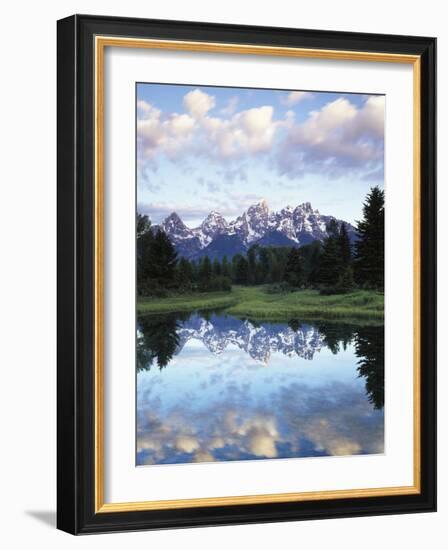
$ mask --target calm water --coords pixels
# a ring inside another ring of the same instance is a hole
[[[138,322],[137,347],[137,465],[218,461],[380,453],[384,452],[384,352],[383,327],[366,327],[328,324],[280,323],[255,323],[217,314],[204,315],[195,314],[181,317],[139,317]]]

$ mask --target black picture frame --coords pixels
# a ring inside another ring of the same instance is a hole
[[[202,23],[75,15],[57,22],[58,152],[57,156],[58,202],[58,261],[58,353],[57,412],[58,422],[57,491],[58,495],[57,528],[72,534],[313,519],[436,511],[436,169],[436,38]],[[95,513],[94,425],[95,407],[94,375],[95,255],[94,233],[95,221],[94,194],[95,135],[94,122],[94,38],[98,35],[239,44],[416,55],[421,59],[421,226],[421,315],[420,319],[421,351],[421,489],[419,494],[237,505]]]

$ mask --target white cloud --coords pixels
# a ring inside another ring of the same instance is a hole
[[[208,111],[215,105],[213,97],[198,90],[185,94],[184,104],[189,113],[180,114],[176,113],[164,117],[160,110],[143,101],[138,103],[139,117],[137,124],[140,159],[154,160],[156,152],[164,153],[173,159],[192,154],[206,155],[217,160],[236,158],[271,150],[276,129],[285,122],[274,121],[274,108],[268,105],[241,111],[228,118],[208,116]]]
[[[174,113],[166,118],[162,118],[162,112],[144,101],[139,101],[137,106],[140,115],[137,121],[137,130],[140,154],[148,158],[153,158],[157,149],[162,149],[167,155],[173,155],[184,147],[190,141],[195,124],[195,120],[187,114],[180,114]]]
[[[282,103],[288,106],[292,106],[300,102],[305,99],[311,99],[313,95],[309,92],[303,91],[291,91],[286,97],[282,97]]]
[[[311,111],[305,123],[291,125],[285,145],[279,152],[278,157],[280,172],[294,177],[307,172],[325,172],[333,176],[342,175],[354,170],[373,171],[381,167],[383,162],[384,100],[382,96],[369,97],[362,107],[358,107],[343,97],[328,103],[319,110]]]
[[[192,117],[196,119],[201,118],[210,110],[215,106],[215,97],[205,93],[198,89],[196,89],[187,93],[184,98],[183,101],[185,107]]]
[[[176,438],[175,444],[176,448],[184,452],[189,453],[193,452],[200,448],[200,444],[196,438],[191,436],[182,435]]]
[[[254,108],[237,113],[229,120],[213,117],[206,117],[202,124],[207,136],[207,141],[212,148],[216,156],[223,158],[235,157],[239,157],[245,154],[255,154],[260,152],[270,150],[277,126],[276,122],[273,118],[273,106],[261,106],[263,107]]]
[[[238,169],[243,161],[264,152],[265,158],[280,174],[295,178],[307,173],[320,173],[332,177],[339,177],[354,171],[363,174],[380,174],[383,163],[384,123],[384,96],[369,96],[361,107],[344,97],[340,97],[317,110],[311,110],[305,122],[298,122],[293,111],[289,109],[282,119],[275,119],[273,105],[267,105],[239,111],[228,115],[212,116],[208,113],[215,105],[215,97],[197,89],[187,93],[182,100],[187,112],[166,114],[145,101],[138,101],[138,156],[140,165],[156,169],[158,155],[164,155],[177,163],[182,162],[186,170],[191,159],[202,157],[218,163],[226,170]],[[291,92],[288,96],[288,101],[296,102],[310,96],[309,92]],[[232,111],[237,103],[232,102]]]

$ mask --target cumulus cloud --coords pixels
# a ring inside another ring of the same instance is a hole
[[[222,167],[225,181],[234,183],[235,175],[244,181],[246,177],[243,164],[251,158],[258,157],[280,176],[285,175],[291,178],[300,177],[307,173],[318,173],[331,177],[339,177],[355,172],[368,179],[380,179],[383,165],[384,137],[384,96],[369,96],[361,106],[355,104],[345,97],[340,97],[315,110],[310,111],[305,121],[296,120],[295,112],[290,109],[280,118],[276,118],[272,104],[236,111],[237,101],[231,102],[215,116],[209,112],[216,106],[216,97],[197,89],[187,93],[182,100],[186,113],[164,113],[146,101],[140,100],[137,105],[138,114],[137,129],[139,167],[156,169],[159,158],[164,156],[186,169],[192,161],[202,157]],[[290,106],[313,96],[308,92],[292,92],[282,101]]]
[[[191,436],[183,435],[176,438],[175,444],[176,448],[182,451],[187,453],[191,453],[199,449],[200,445],[197,439]]]
[[[283,149],[279,150],[277,160],[280,173],[293,177],[302,175],[306,172],[319,172],[338,177],[352,171],[374,172],[383,166],[384,100],[383,96],[371,96],[360,109],[345,98],[339,98],[325,105],[319,110],[311,111],[306,121],[301,124],[295,124],[290,127]]]
[[[205,93],[198,89],[196,89],[187,93],[184,97],[183,102],[185,107],[192,117],[196,119],[204,117],[208,111],[212,109],[215,105],[215,98],[209,94]]]
[[[137,121],[137,131],[138,147],[140,155],[152,159],[157,151],[163,148],[164,153],[169,156],[173,156],[187,145],[191,138],[195,124],[195,120],[187,114],[181,114],[173,113],[166,117],[162,117],[162,112],[145,101],[139,101],[137,107],[141,114]]]
[[[238,112],[228,119],[216,117],[205,117],[202,122],[202,127],[206,135],[208,150],[215,158],[228,159],[267,151],[271,148],[277,125],[273,118],[273,106],[263,106]]]
[[[292,106],[304,100],[305,99],[310,99],[314,96],[309,92],[303,91],[291,91],[287,96],[283,96],[281,100],[283,104],[287,105],[288,106]]]
[[[156,370],[139,374],[138,383],[138,464],[185,462],[202,462],[249,459],[267,459],[306,456],[340,456],[384,452],[384,428],[382,411],[373,411],[365,395],[363,382],[358,382],[355,370],[353,380],[341,381],[337,373],[309,382],[300,367],[277,371],[275,366],[253,368],[253,362],[243,351],[227,353],[225,365],[220,355],[212,356],[206,351],[208,359],[207,368],[198,370],[197,365],[203,361],[204,351],[199,356],[197,346],[192,347],[195,355],[191,356],[184,345],[174,361],[161,373]],[[172,391],[179,372],[180,368],[184,375],[181,393]],[[213,384],[210,380],[219,374],[219,383]]]
[[[143,100],[138,101],[137,107],[138,111],[137,131],[139,158],[141,162],[154,161],[157,153],[166,155],[173,160],[190,155],[207,156],[219,161],[233,159],[268,151],[271,149],[276,131],[282,123],[274,120],[274,108],[268,105],[235,112],[238,98],[232,99],[221,113],[225,116],[212,116],[208,113],[215,105],[215,97],[197,89],[187,93],[182,100],[187,113],[174,113],[165,115],[158,109]]]

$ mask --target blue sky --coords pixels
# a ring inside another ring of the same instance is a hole
[[[362,201],[372,185],[384,186],[384,97],[372,95],[303,91],[270,90],[139,83],[137,89],[137,193],[138,211],[148,214],[153,223],[158,223],[173,211],[177,212],[189,227],[197,226],[211,210],[217,210],[228,220],[234,219],[248,207],[265,198],[273,211],[307,202],[324,214],[330,214],[352,223],[361,217]]]
[[[365,394],[365,379],[358,376],[356,359],[352,344],[335,355],[326,347],[315,353],[312,361],[273,351],[268,365],[254,361],[246,352],[230,343],[221,354],[212,354],[202,343],[193,339],[188,341],[162,372],[157,367],[137,374],[137,465],[188,462],[203,462],[268,458],[305,457],[320,455],[340,456],[344,455],[382,453],[384,449],[384,413],[373,409]]]

